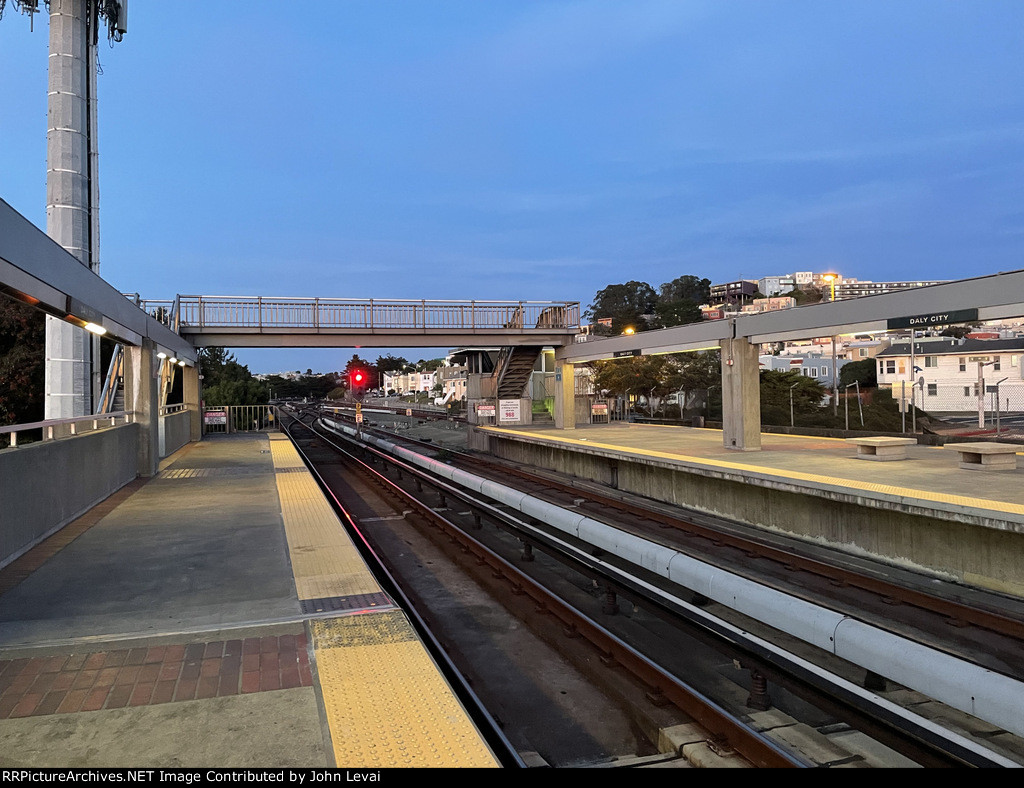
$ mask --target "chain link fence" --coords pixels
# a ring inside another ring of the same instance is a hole
[[[1024,381],[1007,378],[991,382],[987,379],[981,385],[976,381],[966,383],[963,379],[922,382],[915,386],[915,401],[929,418],[929,430],[938,434],[957,436],[994,436],[1022,439],[1024,435]]]

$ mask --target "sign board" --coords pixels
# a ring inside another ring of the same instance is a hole
[[[412,416],[412,410],[411,408],[407,408],[405,414],[408,418],[408,416]]]
[[[887,328],[891,329],[900,328],[906,328],[927,327],[975,321],[978,319],[978,308],[960,310],[952,310],[922,315],[894,318],[890,318],[887,322]]]
[[[227,421],[227,415],[225,411],[208,411],[204,413],[204,420],[206,425],[225,425]]]
[[[988,356],[973,356],[968,358],[969,363],[987,363],[991,361],[991,358]]]
[[[520,407],[522,402],[518,399],[512,399],[504,400],[499,400],[499,421],[506,422],[519,422],[521,417]]]
[[[357,414],[361,413],[362,405],[361,403],[356,403],[355,407],[355,411]]]
[[[633,349],[635,350],[615,351],[613,353],[613,357],[616,358],[622,357],[641,356],[641,349]]]
[[[476,404],[476,412],[478,416],[494,418],[496,410],[494,405],[490,404]]]
[[[608,416],[608,403],[593,403],[591,406],[592,415],[597,416]]]
[[[355,423],[358,424],[362,424],[363,422],[363,414],[357,412],[355,415]]]

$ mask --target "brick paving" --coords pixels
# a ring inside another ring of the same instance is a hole
[[[100,652],[7,660],[0,660],[0,719],[91,711],[158,704],[308,686],[313,684],[306,634],[290,634],[278,636],[124,649]]]

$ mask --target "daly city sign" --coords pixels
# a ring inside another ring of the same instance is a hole
[[[927,327],[977,321],[979,311],[975,308],[962,310],[949,310],[944,312],[897,318],[890,318],[887,322],[887,329]]]

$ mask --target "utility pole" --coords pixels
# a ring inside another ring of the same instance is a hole
[[[48,88],[47,157],[47,234],[92,271],[98,273],[99,259],[97,112],[96,108],[98,27],[105,20],[109,38],[119,42],[126,31],[126,0],[51,0],[46,4],[50,14]],[[48,316],[46,322],[45,374],[46,378],[45,419],[57,419],[90,414],[97,403],[102,382],[102,371],[98,369],[100,348],[98,337],[67,321]],[[40,4],[38,0],[21,0],[15,6],[30,17],[32,27]],[[97,316],[80,314],[74,316],[89,324],[98,323]],[[0,14],[7,1],[0,0]]]

